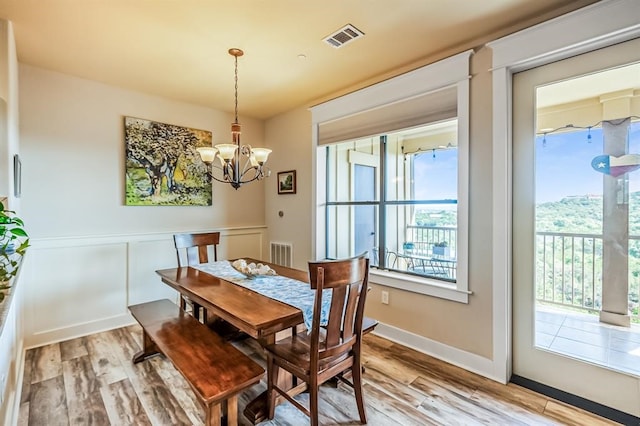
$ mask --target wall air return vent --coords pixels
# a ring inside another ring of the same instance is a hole
[[[292,244],[286,243],[270,242],[270,262],[279,265],[288,267],[292,267]]]
[[[347,24],[347,25],[325,38],[324,42],[335,48],[339,48],[352,41],[356,39],[361,38],[365,34],[359,30],[351,24]]]

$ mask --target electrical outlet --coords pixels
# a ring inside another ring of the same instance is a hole
[[[388,291],[382,291],[381,294],[381,300],[382,304],[389,304],[389,295]]]

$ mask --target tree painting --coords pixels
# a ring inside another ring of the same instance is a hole
[[[212,204],[212,195],[211,180],[207,173],[207,167],[201,160],[196,148],[203,146],[212,146],[212,132],[194,129],[131,117],[125,117],[126,173],[126,205],[187,205],[208,206]]]

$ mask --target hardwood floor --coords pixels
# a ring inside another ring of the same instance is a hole
[[[136,325],[33,349],[27,351],[18,425],[45,426],[70,425],[203,425],[203,411],[196,401],[187,384],[167,360],[159,356],[135,365],[130,360],[139,349],[142,336],[140,327]],[[369,425],[605,425],[614,423],[512,384],[505,386],[373,335],[365,337],[364,357],[366,368],[364,389]],[[353,391],[345,385],[337,387],[323,386],[320,393],[320,424],[359,424]],[[304,415],[288,404],[278,406],[275,419],[263,425],[299,425],[310,423]],[[236,345],[264,366],[262,350],[254,340],[246,339]],[[241,395],[239,405],[241,412],[247,403],[266,388],[264,381]],[[240,424],[246,424],[244,417],[240,415]]]

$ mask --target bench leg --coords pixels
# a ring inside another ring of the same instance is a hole
[[[143,349],[139,352],[134,355],[132,360],[134,364],[138,363],[145,360],[149,357],[161,353],[154,342],[153,342],[144,329],[143,330]]]
[[[219,403],[212,403],[209,407],[205,407],[206,415],[205,426],[238,426],[238,395],[233,395],[226,400]]]

